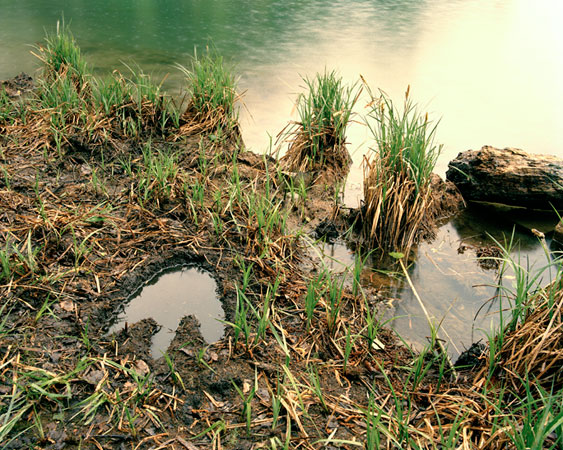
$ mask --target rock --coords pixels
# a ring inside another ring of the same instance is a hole
[[[558,243],[563,244],[563,220],[561,220],[556,226],[553,233],[553,239],[558,242]]]
[[[465,200],[490,202],[529,208],[551,210],[553,206],[558,209],[563,209],[563,160],[549,155],[530,155],[521,150],[512,148],[498,149],[485,145],[481,150],[476,151],[472,150],[460,153],[454,160],[450,162],[446,177],[457,186]]]

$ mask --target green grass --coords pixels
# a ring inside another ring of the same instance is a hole
[[[364,159],[364,188],[363,235],[369,247],[382,249],[386,251],[399,251],[407,253],[417,241],[419,232],[427,213],[431,207],[430,188],[431,175],[442,147],[434,142],[437,124],[433,124],[428,118],[428,114],[422,114],[411,99],[407,90],[402,108],[396,107],[390,98],[381,92],[379,98],[372,98],[372,104],[367,123],[372,135],[375,145],[372,149],[372,155]]]
[[[287,153],[282,159],[287,169],[291,171],[316,171],[322,169],[325,165],[342,170],[347,170],[350,164],[350,156],[345,148],[346,130],[352,113],[352,109],[357,100],[358,91],[355,86],[348,86],[344,84],[342,78],[334,71],[326,72],[316,75],[313,79],[303,78],[308,92],[300,94],[297,100],[297,108],[299,120],[295,127],[290,127],[287,133],[287,137],[290,142]]]
[[[16,107],[15,103],[11,100],[5,91],[3,87],[0,87],[0,124],[13,122],[14,118],[16,114]]]
[[[237,98],[236,87],[237,81],[232,69],[216,51],[209,48],[199,56],[196,51],[190,69],[180,65],[176,66],[185,75],[187,84],[186,88],[190,98],[187,113],[193,114],[194,123],[203,124],[205,128],[229,132],[235,125],[238,118],[238,112],[235,105]]]
[[[140,69],[127,67],[131,75],[125,77],[115,70],[109,77],[97,78],[93,76],[68,26],[59,22],[55,32],[46,34],[45,45],[39,47],[37,55],[42,62],[42,75],[36,80],[37,88],[30,96],[20,101],[13,101],[2,91],[0,95],[0,123],[18,132],[20,125],[28,125],[23,137],[28,144],[57,150],[58,156],[63,156],[66,149],[74,147],[91,151],[100,151],[105,147],[115,146],[116,141],[177,135],[180,125],[180,110],[171,98],[162,92],[161,85]]]
[[[146,206],[150,204],[155,205],[159,207],[162,202],[169,200],[175,195],[176,181],[179,181],[179,168],[176,161],[176,156],[172,153],[168,151],[154,148],[150,140],[143,146],[143,156],[142,163],[139,167],[136,176],[137,181],[136,190],[137,198],[140,204]]]
[[[58,21],[55,33],[46,33],[45,46],[39,47],[40,57],[44,64],[43,71],[44,78],[48,81],[54,81],[60,76],[67,76],[75,83],[75,87],[80,91],[88,80],[90,75],[88,66],[81,53],[80,49],[70,31],[70,27],[63,22]]]
[[[344,86],[342,79],[335,71],[325,73],[317,74],[314,79],[304,78],[305,83],[308,90],[308,94],[301,94],[298,100],[298,112],[301,123],[315,150],[321,151],[313,157],[322,157],[322,150],[331,146],[343,144],[346,138],[345,132],[350,117],[353,104],[353,88]]]

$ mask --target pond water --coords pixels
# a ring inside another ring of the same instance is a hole
[[[38,60],[31,55],[32,45],[42,42],[45,30],[53,30],[57,21],[64,15],[87,58],[101,74],[116,69],[126,70],[122,63],[136,62],[146,72],[160,76],[169,73],[165,86],[175,89],[182,83],[175,63],[187,65],[195,48],[202,48],[211,43],[237,67],[246,107],[242,109],[243,136],[248,146],[258,152],[267,149],[270,135],[274,137],[295,115],[293,103],[302,86],[301,76],[311,76],[325,68],[339,70],[347,82],[354,83],[362,75],[374,89],[381,88],[399,102],[408,84],[414,97],[436,119],[441,117],[437,140],[446,146],[436,170],[443,175],[449,161],[460,151],[487,145],[517,147],[531,152],[563,155],[563,135],[560,131],[563,114],[563,2],[555,0],[315,0],[306,2],[295,0],[119,0],[51,0],[0,0],[0,80],[24,71],[33,72]],[[362,155],[369,147],[365,127],[357,125],[348,134],[356,165],[351,175],[347,198],[350,203],[357,200]]]
[[[218,298],[216,282],[209,274],[197,268],[189,267],[184,267],[180,269],[175,268],[163,272],[156,276],[143,286],[140,292],[134,293],[135,297],[125,305],[124,310],[109,331],[111,333],[122,329],[126,323],[131,324],[147,318],[153,318],[162,328],[153,336],[151,349],[153,357],[157,358],[166,351],[175,334],[177,328],[182,318],[187,315],[194,315],[200,323],[201,336],[209,343],[217,342],[223,335],[224,327],[221,321],[225,318],[221,303]]]
[[[508,249],[514,262],[532,273],[542,272],[537,282],[543,286],[550,281],[555,271],[555,266],[549,269],[550,262],[562,252],[560,246],[549,237],[556,223],[553,217],[512,213],[497,209],[485,209],[473,207],[466,210],[438,228],[435,239],[423,242],[417,247],[415,260],[408,268],[409,276],[433,323],[440,326],[439,335],[453,360],[474,342],[487,340],[487,335],[499,325],[499,301],[494,299],[499,281],[499,271],[491,265],[499,254],[486,253],[493,246],[500,245]],[[374,287],[382,293],[386,303],[381,320],[386,321],[406,343],[419,350],[428,343],[430,333],[427,318],[413,292],[402,274],[400,267],[394,267],[392,272],[381,270],[377,261],[368,261],[361,275],[361,282],[363,287]],[[349,282],[355,258],[342,242],[330,245],[320,244],[325,266],[335,273],[344,273]],[[509,265],[502,276],[503,286],[512,290],[515,279],[515,273]],[[532,228],[544,233],[546,237],[541,239],[533,233]],[[505,298],[503,308],[508,306]]]
[[[87,0],[0,0],[0,80],[24,71],[31,73],[39,66],[31,47],[43,41],[45,30],[52,30],[63,15],[97,74],[109,73],[114,69],[127,70],[122,63],[134,64],[161,79],[168,74],[163,87],[179,93],[183,80],[174,64],[189,65],[189,55],[211,43],[237,67],[245,105],[241,112],[242,133],[247,146],[256,152],[267,151],[270,142],[290,120],[295,120],[294,102],[303,85],[301,77],[336,68],[348,83],[356,83],[361,73],[373,89],[381,88],[398,102],[409,84],[413,98],[436,119],[441,119],[436,140],[445,145],[436,170],[443,177],[448,163],[458,152],[487,145],[517,147],[533,153],[551,153],[563,158],[563,134],[560,127],[563,114],[563,2],[559,0],[317,0],[253,0]],[[456,301],[450,310],[470,312],[459,317],[461,329],[449,323],[450,333],[458,333],[469,345],[467,322],[491,292],[472,286],[494,278],[473,263],[469,254],[457,255],[457,241],[467,236],[455,222],[442,229],[435,243],[422,245],[411,275],[426,299],[439,308],[432,313],[441,318],[443,305]],[[349,177],[345,201],[354,207],[361,196],[361,160],[371,145],[364,125],[353,124],[347,136],[355,163]],[[412,302],[406,288],[396,293],[403,298],[393,314],[408,314]],[[410,319],[402,324],[406,340],[421,321]],[[499,224],[489,222],[484,230],[494,233]],[[366,101],[364,97],[357,107],[361,118]],[[443,252],[448,253],[446,267],[441,266]],[[424,335],[427,331],[415,330],[412,335]]]
[[[480,250],[499,243],[506,248],[512,239],[513,245],[511,256],[515,263],[533,273],[542,272],[559,250],[556,243],[547,236],[543,241],[531,232],[531,226],[547,233],[554,228],[556,222],[548,218],[531,221],[508,216],[501,222],[499,213],[470,210],[459,215],[439,229],[436,238],[419,246],[416,261],[409,269],[409,274],[415,288],[434,322],[441,325],[440,335],[453,358],[479,340],[487,341],[487,335],[499,325],[499,301],[494,299],[499,281],[499,271],[489,267],[493,260],[484,256],[479,259]],[[386,318],[393,318],[391,325],[406,341],[418,348],[428,343],[429,329],[423,312],[408,283],[393,283],[388,289],[395,299],[386,313]],[[515,282],[515,272],[508,266],[502,277],[502,285],[512,290]],[[552,279],[555,270],[546,269],[537,281],[544,285]],[[502,308],[508,308],[505,299]]]

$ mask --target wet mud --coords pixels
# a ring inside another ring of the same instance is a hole
[[[187,448],[265,448],[281,437],[295,445],[322,449],[329,437],[358,444],[365,437],[366,425],[362,413],[369,395],[389,396],[390,387],[403,388],[413,354],[390,330],[368,321],[387,300],[380,290],[368,286],[360,297],[350,286],[326,275],[319,283],[319,303],[307,311],[306,299],[311,281],[321,274],[321,265],[308,243],[323,238],[328,245],[346,241],[352,248],[360,239],[347,231],[360,212],[343,209],[328,175],[307,188],[306,196],[290,195],[273,158],[246,152],[235,136],[218,137],[204,131],[176,139],[151,137],[151,148],[157,153],[174,154],[178,175],[166,181],[167,195],[145,196],[157,184],[153,178],[143,185],[145,141],[122,141],[105,150],[68,139],[60,154],[51,147],[15,145],[7,136],[15,131],[6,126],[0,139],[0,160],[3,172],[0,182],[0,247],[7,262],[0,287],[2,313],[0,320],[0,410],[13,426],[5,433],[3,448],[106,448],[110,449]],[[145,284],[172,267],[198,267],[214,278],[226,323],[224,337],[208,344],[202,335],[200,320],[189,311],[177,313],[178,326],[164,356],[155,355],[151,348],[160,325],[150,316],[108,334],[119,312]],[[427,223],[429,234],[437,220],[451,214],[461,205],[457,199],[436,201],[437,209]],[[283,212],[283,223],[264,231],[270,218]],[[432,373],[422,385],[421,398],[432,390]],[[268,210],[263,218],[260,207]]]

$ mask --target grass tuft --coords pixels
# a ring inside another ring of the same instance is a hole
[[[46,81],[54,82],[58,77],[67,76],[72,79],[77,89],[80,90],[87,81],[90,76],[87,64],[81,54],[80,49],[73,36],[68,25],[58,20],[55,33],[47,33],[45,39],[46,45],[39,48],[40,53],[39,58],[44,62],[43,75]]]
[[[433,143],[437,125],[428,120],[428,114],[423,115],[409,97],[409,90],[407,89],[402,110],[397,108],[390,99],[381,91],[379,98],[373,98],[369,117],[374,121],[368,124],[376,145],[372,150],[372,157],[364,157],[364,190],[363,233],[368,246],[389,251],[400,251],[407,253],[417,240],[431,206],[430,185],[431,175],[442,147]]]
[[[181,65],[176,66],[186,76],[187,90],[190,96],[188,107],[182,117],[181,133],[187,135],[206,130],[229,132],[233,131],[237,125],[238,113],[235,103],[238,97],[236,91],[236,78],[231,68],[225,62],[223,57],[213,50],[208,49],[199,57],[196,52],[193,58],[191,70]]]
[[[351,163],[351,159],[345,145],[346,137],[346,130],[352,113],[352,109],[357,100],[359,92],[355,86],[346,86],[336,71],[326,72],[316,75],[315,79],[303,78],[308,92],[300,94],[297,100],[297,108],[299,116],[299,121],[289,126],[286,132],[281,132],[290,143],[287,152],[281,160],[283,166],[288,170],[294,172],[318,172],[324,169],[329,169],[341,178],[346,175]]]

